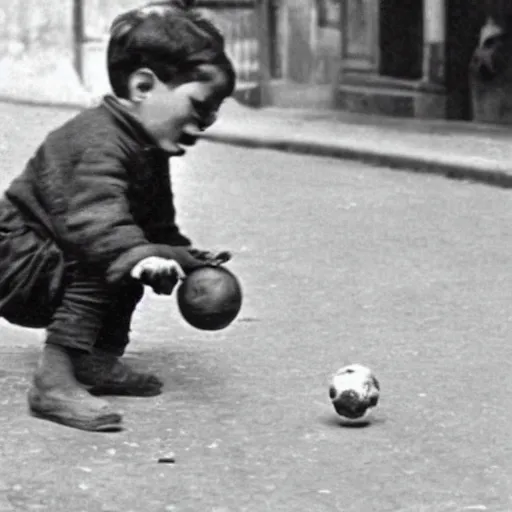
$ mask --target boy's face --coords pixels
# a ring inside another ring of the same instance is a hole
[[[194,78],[185,81],[168,84],[162,83],[150,70],[141,70],[134,75],[131,102],[135,106],[137,116],[147,130],[156,140],[161,148],[170,154],[178,156],[185,153],[184,146],[194,144],[200,133],[214,122],[217,111],[225,98],[228,82],[226,74],[218,67],[211,65],[202,65],[197,68]]]

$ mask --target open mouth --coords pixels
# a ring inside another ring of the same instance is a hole
[[[194,134],[184,131],[177,142],[181,145],[188,146],[193,146],[197,141],[199,137],[198,133]]]
[[[183,129],[181,134],[179,138],[175,144],[176,148],[175,152],[174,152],[176,156],[182,156],[186,151],[185,147],[190,147],[195,145],[199,138],[202,130],[198,126],[194,124],[187,124]]]

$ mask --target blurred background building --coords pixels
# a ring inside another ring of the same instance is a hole
[[[355,112],[396,116],[507,121],[509,91],[506,65],[494,66],[505,53],[499,50],[506,42],[512,1],[499,0],[198,0],[199,7],[216,20],[225,34],[229,53],[235,63],[239,77],[238,97],[249,104],[287,107],[340,109]],[[13,89],[30,91],[37,87],[39,95],[81,98],[85,95],[96,96],[108,91],[105,64],[105,50],[109,26],[116,13],[146,3],[137,0],[0,0],[0,94],[14,94]],[[491,75],[480,72],[486,64],[471,67],[476,51],[480,60],[488,58]],[[489,36],[482,37],[482,28],[487,26]]]

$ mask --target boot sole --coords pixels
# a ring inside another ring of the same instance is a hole
[[[67,426],[87,431],[100,432],[116,432],[122,430],[122,419],[121,415],[114,413],[107,414],[91,420],[84,420],[73,418],[66,418],[53,413],[35,410],[31,407],[29,408],[31,416]]]
[[[122,416],[116,412],[111,412],[99,413],[97,416],[88,418],[66,415],[62,407],[50,404],[52,403],[43,404],[35,388],[30,388],[28,395],[28,405],[30,413],[33,417],[50,421],[67,426],[83,430],[97,432],[107,432],[118,431],[122,429]]]
[[[87,389],[90,394],[96,396],[106,395],[115,396],[140,397],[153,397],[162,394],[162,387],[155,388],[151,389],[132,388],[130,389],[126,387],[120,386],[113,386],[104,385],[100,386],[94,386]]]

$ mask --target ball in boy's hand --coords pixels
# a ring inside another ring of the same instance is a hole
[[[240,311],[242,303],[242,290],[239,282],[235,275],[224,267],[209,265],[193,269],[182,282],[177,293],[177,301],[179,310],[184,319],[193,327],[203,330],[220,330],[231,324]]]

